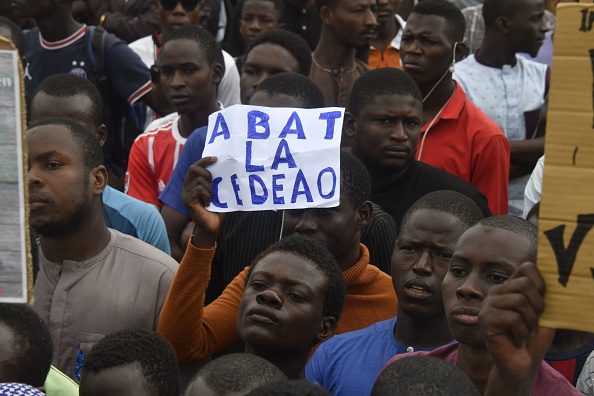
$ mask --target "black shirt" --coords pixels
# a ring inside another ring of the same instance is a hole
[[[443,190],[449,190],[458,192],[465,195],[470,198],[476,203],[483,213],[486,218],[492,215],[488,206],[486,197],[478,190],[473,186],[459,178],[449,173],[415,160],[412,160],[405,174],[390,187],[382,191],[372,191],[372,201],[378,204],[388,213],[392,216],[398,227],[405,213],[412,204],[425,195],[432,192]]]
[[[318,43],[321,31],[321,22],[317,3],[315,3],[307,9],[296,6],[288,0],[284,0],[284,22],[287,30],[295,33],[302,37],[309,45],[312,51],[315,49]]]

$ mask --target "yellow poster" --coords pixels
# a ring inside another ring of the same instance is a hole
[[[547,122],[544,175],[539,227],[539,242],[538,267],[546,282],[545,311],[541,319],[541,325],[549,327],[594,331],[594,11],[594,5],[590,2],[561,4],[557,8],[557,19],[554,37],[554,50]]]

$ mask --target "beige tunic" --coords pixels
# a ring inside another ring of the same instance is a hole
[[[47,261],[40,248],[40,270],[34,289],[34,309],[48,325],[52,336],[54,352],[52,364],[72,378],[78,378],[84,357],[97,342],[106,335],[126,328],[141,328],[155,331],[162,306],[178,266],[177,262],[158,249],[135,238],[110,229],[111,238],[107,246],[96,256],[88,260],[80,262],[65,260],[61,263]]]

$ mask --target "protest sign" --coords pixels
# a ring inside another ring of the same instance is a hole
[[[590,0],[588,4],[559,4],[554,39],[554,53],[547,123],[544,176],[539,225],[539,248],[537,265],[546,282],[545,311],[541,318],[541,326],[589,331],[594,331],[594,317],[591,313],[594,295],[594,219],[594,6]]]
[[[25,111],[22,70],[19,54],[9,41],[0,36],[0,236],[0,302],[14,302],[25,303],[29,300],[32,283],[31,250],[29,234],[27,189],[25,127]]]
[[[203,156],[216,156],[218,161],[207,169],[213,174],[214,197],[208,209],[215,212],[270,210],[338,206],[340,193],[340,143],[344,108],[305,109],[276,108],[236,105],[210,115]]]

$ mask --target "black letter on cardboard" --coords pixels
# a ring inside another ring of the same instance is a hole
[[[545,231],[544,233],[552,247],[557,261],[559,277],[558,280],[561,285],[566,287],[579,249],[589,231],[594,227],[594,214],[577,215],[577,226],[566,249],[564,245],[563,236],[566,225],[561,225],[550,230]]]

